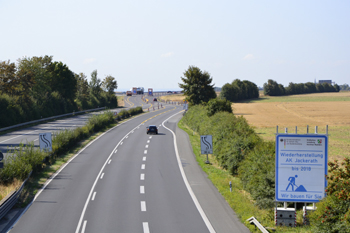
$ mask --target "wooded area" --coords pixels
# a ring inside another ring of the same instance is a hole
[[[106,76],[102,82],[98,77],[95,69],[91,74],[91,81],[87,82],[87,76],[82,73],[77,74],[70,70],[67,65],[57,61],[53,61],[52,56],[46,56],[42,57],[26,57],[18,59],[16,63],[5,61],[0,62],[0,128],[42,118],[63,114],[70,112],[77,111],[105,106],[109,108],[115,108],[118,104],[114,91],[117,87],[117,83],[114,77],[110,76]]]

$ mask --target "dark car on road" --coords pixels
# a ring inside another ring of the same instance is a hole
[[[156,102],[157,100],[157,98],[155,98],[152,100]]]
[[[147,128],[147,134],[153,133],[154,134],[158,134],[158,130],[156,126],[154,125],[149,125]]]

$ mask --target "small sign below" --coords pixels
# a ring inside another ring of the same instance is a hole
[[[201,154],[213,154],[213,150],[212,135],[201,135]]]
[[[43,151],[47,151],[51,152],[52,150],[52,137],[51,133],[40,133],[39,136],[39,140],[40,150]]]

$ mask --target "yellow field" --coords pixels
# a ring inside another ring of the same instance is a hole
[[[185,98],[186,97],[182,94],[172,94],[174,95],[169,95],[161,96],[160,99],[167,101],[179,102],[183,102],[183,101]]]
[[[274,140],[277,124],[279,127],[279,132],[283,133],[286,127],[289,133],[295,133],[296,125],[298,133],[303,134],[307,132],[306,126],[309,125],[309,133],[315,133],[315,126],[318,126],[318,133],[322,134],[326,134],[326,125],[328,125],[329,143],[329,158],[338,159],[346,156],[350,156],[350,92],[341,92],[339,93],[324,93],[301,95],[297,95],[285,97],[263,97],[262,100],[253,101],[249,103],[233,103],[234,114],[238,116],[241,115],[246,118],[250,125],[254,126],[257,132],[266,140]]]

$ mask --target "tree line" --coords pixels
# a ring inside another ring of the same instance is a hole
[[[0,62],[0,128],[20,123],[70,112],[77,111],[105,106],[111,108],[117,107],[117,99],[113,90],[117,88],[117,81],[110,75],[106,76],[102,82],[99,78],[95,69],[91,74],[91,81],[87,82],[87,76],[83,73],[77,74],[70,70],[66,64],[58,61],[53,61],[53,56],[46,56],[40,57],[25,57],[17,60],[17,63],[6,61]]]
[[[256,84],[246,80],[242,81],[238,79],[236,79],[230,84],[231,83],[226,83],[222,88],[220,94],[220,98],[223,98],[232,102],[237,101],[248,99],[257,98],[259,98],[259,90]]]
[[[269,79],[267,83],[264,83],[263,87],[264,91],[264,95],[275,96],[289,95],[300,94],[314,93],[329,92],[338,92],[340,91],[340,87],[336,84],[332,85],[328,83],[321,83],[323,84],[318,83],[316,84],[311,82],[303,83],[296,83],[290,82],[288,87],[285,88],[282,84],[278,84],[276,81]]]

